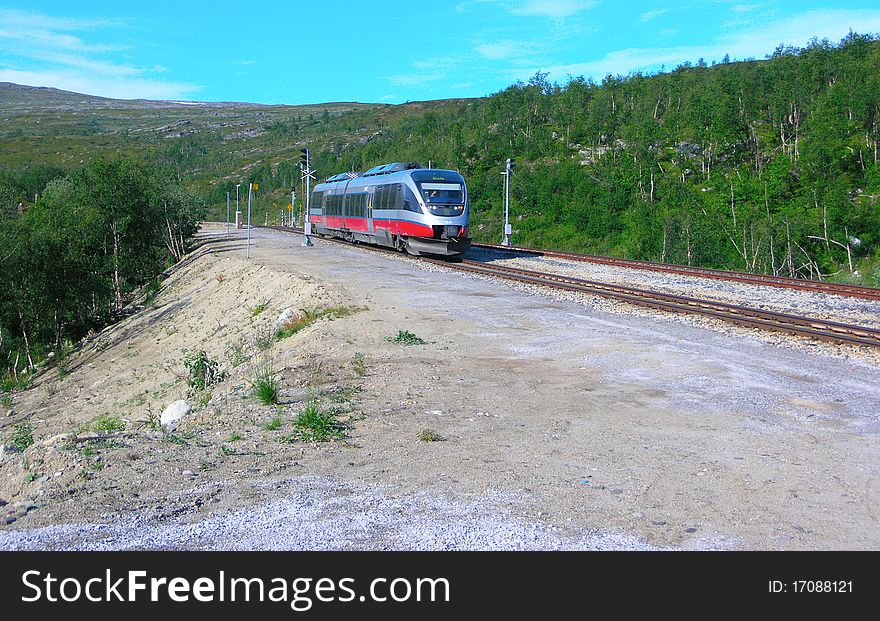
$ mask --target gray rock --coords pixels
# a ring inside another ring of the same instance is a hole
[[[21,449],[13,445],[0,445],[0,457],[6,454],[21,453]]]
[[[653,520],[652,519],[651,524],[657,526],[661,526],[666,525],[666,521],[660,520]]]
[[[182,475],[187,476],[195,476],[195,473],[191,470],[187,469],[182,472]]]
[[[9,502],[4,499],[0,498],[0,507],[6,506],[8,503]]]
[[[162,413],[160,417],[160,423],[166,428],[169,433],[176,430],[181,419],[192,411],[192,406],[184,400],[178,400],[169,405]]]
[[[4,518],[4,521],[7,526],[8,525],[13,523],[18,519],[14,516],[8,516]]]
[[[690,527],[686,529],[685,528],[685,532],[690,533],[694,533],[698,530],[697,529],[693,527]]]

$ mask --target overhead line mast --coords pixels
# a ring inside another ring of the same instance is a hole
[[[310,238],[311,234],[310,209],[310,181],[317,178],[313,174],[315,171],[310,168],[310,151],[307,147],[300,150],[301,156],[300,168],[302,172],[302,178],[305,182],[304,217],[304,237],[303,246],[313,246]]]

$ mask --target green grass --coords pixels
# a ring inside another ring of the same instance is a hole
[[[280,416],[276,416],[268,423],[262,427],[267,431],[275,431],[281,428],[283,423]]]
[[[418,435],[418,439],[423,442],[437,442],[443,440],[442,436],[436,430],[430,429],[423,429]]]
[[[401,330],[395,337],[385,337],[389,342],[407,346],[422,345],[427,342],[409,331]]]
[[[106,433],[112,433],[116,431],[120,431],[125,429],[125,423],[117,416],[112,416],[106,412],[94,419],[89,424],[89,429],[96,431],[100,431]]]
[[[30,424],[26,422],[24,422],[15,426],[13,435],[10,440],[11,444],[20,450],[23,451],[34,443],[33,430]]]
[[[251,311],[251,317],[255,317],[259,315],[266,310],[268,306],[267,303],[260,303],[254,307]]]
[[[253,393],[262,404],[266,405],[273,405],[278,403],[278,386],[272,368],[266,364],[260,366],[251,382]]]
[[[349,307],[330,307],[321,309],[302,309],[300,313],[289,320],[279,327],[275,334],[276,340],[281,340],[294,335],[323,318],[327,318],[331,320],[345,317],[362,309]]]
[[[294,438],[310,442],[322,442],[342,438],[344,434],[344,427],[335,418],[331,411],[323,410],[318,402],[312,401],[298,414],[295,421],[296,431]]]
[[[230,435],[230,436],[227,441],[229,443],[233,443],[238,441],[242,439],[242,437],[239,433],[235,432]]]

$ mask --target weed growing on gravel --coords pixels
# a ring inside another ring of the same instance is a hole
[[[14,427],[14,432],[9,442],[18,449],[23,451],[34,443],[33,434],[33,430],[30,424],[26,422],[22,422]]]
[[[268,423],[262,427],[267,431],[276,431],[282,427],[282,420],[280,416],[276,416]]]
[[[263,405],[272,405],[278,403],[278,386],[271,366],[267,364],[263,364],[258,368],[251,384],[255,395]]]
[[[366,375],[367,370],[365,362],[365,354],[361,352],[357,352],[354,356],[352,362],[352,368],[354,372],[358,377],[362,377]]]
[[[260,303],[254,307],[251,311],[251,317],[255,317],[259,315],[266,310],[268,306],[267,303]]]
[[[236,450],[232,448],[225,445],[221,445],[219,449],[220,453],[224,456],[234,455]]]
[[[117,416],[112,416],[106,412],[89,422],[89,429],[96,431],[100,431],[106,433],[112,433],[116,431],[120,431],[125,429],[125,423]]]
[[[6,408],[11,408],[13,404],[13,398],[8,394],[3,394],[0,398],[0,405]]]
[[[342,438],[344,434],[344,427],[336,420],[332,411],[322,410],[318,401],[310,401],[297,417],[295,423],[297,429],[292,439],[298,439],[311,442],[321,442]]]
[[[265,351],[271,347],[275,340],[275,336],[267,326],[266,328],[258,329],[255,333],[253,338],[255,347],[259,351]]]
[[[386,340],[393,343],[407,346],[422,345],[427,342],[409,331],[401,330],[395,337],[386,337]]]
[[[229,443],[233,443],[238,441],[242,439],[242,437],[239,433],[235,432],[230,435],[230,436],[227,441]]]
[[[423,442],[435,442],[442,441],[442,436],[436,430],[432,429],[423,429],[418,435],[418,439]]]
[[[243,337],[239,337],[228,345],[226,352],[226,359],[229,365],[234,368],[247,361],[249,357],[246,352],[246,344]]]

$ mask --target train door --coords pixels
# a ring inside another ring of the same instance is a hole
[[[373,206],[373,195],[368,188],[365,188],[366,196],[366,207],[367,229],[369,233],[374,233],[374,229],[373,214],[372,210]]]

